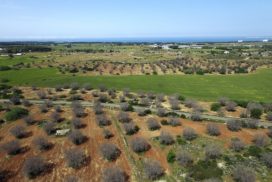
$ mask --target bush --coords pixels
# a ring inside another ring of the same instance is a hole
[[[174,127],[181,126],[182,125],[179,119],[180,118],[170,118],[168,123],[172,126]]]
[[[108,161],[113,161],[117,159],[120,156],[121,152],[114,144],[109,143],[105,143],[101,145],[100,149],[101,153],[105,159],[110,160]]]
[[[80,103],[81,102],[75,101],[73,101],[72,104],[72,109],[76,117],[82,117],[86,115],[84,111],[84,109]]]
[[[23,121],[24,119],[24,121],[27,125],[31,125],[35,124],[36,121],[34,120],[32,116],[27,116],[25,117],[24,117]]]
[[[236,106],[238,105],[234,102],[232,101],[228,101],[230,102],[227,102],[226,106],[226,110],[230,112],[232,112],[236,111]]]
[[[61,113],[63,111],[61,107],[62,106],[55,106],[55,112]]]
[[[30,157],[26,159],[23,165],[23,171],[24,175],[28,177],[30,179],[32,179],[40,175],[47,170],[48,165],[47,164],[44,160],[43,158],[36,156],[32,157]]]
[[[90,91],[88,90],[92,90],[93,89],[91,85],[89,83],[85,83],[83,86],[84,89]]]
[[[221,97],[218,101],[218,103],[222,106],[226,106],[227,102],[229,101],[229,99],[225,97]]]
[[[108,129],[104,129],[103,131],[103,135],[105,139],[108,139],[114,136],[112,132],[109,130]]]
[[[219,128],[218,125],[212,123],[208,123],[206,129],[208,134],[212,136],[219,136],[221,133]]]
[[[227,123],[227,128],[231,131],[237,131],[241,130],[241,122],[237,120],[229,120]]]
[[[108,98],[106,94],[100,94],[98,100],[102,103],[106,103],[108,100]]]
[[[183,137],[187,140],[195,140],[193,139],[197,138],[197,134],[195,130],[192,128],[188,127],[184,129],[183,132]]]
[[[38,91],[37,94],[38,98],[41,99],[46,99],[47,98],[47,94],[43,91]]]
[[[267,167],[271,169],[272,167],[272,152],[268,152],[263,154],[262,153],[261,159]]]
[[[219,146],[212,144],[210,145],[209,145],[205,148],[205,152],[206,160],[212,159],[216,159],[221,156],[221,148],[220,150]]]
[[[138,132],[139,128],[134,122],[130,122],[128,123],[124,123],[123,126],[125,131],[127,135],[132,135]]]
[[[45,137],[39,136],[41,137],[38,137],[33,140],[33,144],[37,147],[38,150],[44,151],[49,150],[52,146],[52,145]]]
[[[78,90],[80,87],[78,83],[74,82],[75,83],[71,83],[70,88],[73,90]]]
[[[20,144],[17,140],[13,140],[13,141],[8,142],[4,144],[3,144],[2,148],[6,151],[8,155],[15,155],[20,153],[21,152],[21,148]]]
[[[75,129],[79,129],[83,127],[84,125],[80,119],[78,118],[74,118],[72,121],[72,125]]]
[[[151,148],[150,144],[143,138],[141,137],[137,137],[133,139],[132,139],[130,143],[131,147],[134,152],[139,153],[147,151]]]
[[[174,143],[175,141],[173,137],[170,133],[162,131],[159,137],[160,143],[166,145],[170,145]]]
[[[100,126],[106,126],[111,125],[111,121],[104,115],[97,115],[96,118],[96,123]]]
[[[272,121],[272,112],[268,112],[270,113],[267,113],[266,119],[269,121]]]
[[[25,99],[23,99],[22,102],[23,106],[28,107],[29,107],[33,104],[29,103],[31,102]]]
[[[237,138],[231,140],[230,148],[236,152],[238,152],[242,151],[245,147],[245,143],[239,139]]]
[[[69,167],[71,167],[75,169],[77,169],[81,167],[85,164],[86,164],[87,160],[87,158],[83,150],[82,149],[72,148],[74,149],[70,149],[65,152],[65,158]]]
[[[75,145],[79,145],[85,142],[87,138],[87,137],[82,134],[79,130],[74,130],[70,132],[68,136],[68,137]]]
[[[186,99],[184,103],[185,107],[190,108],[196,107],[194,106],[197,104],[195,100],[190,99]]]
[[[253,129],[257,129],[258,127],[259,121],[255,119],[247,119],[244,123],[244,127]]]
[[[219,110],[221,107],[222,106],[218,103],[212,103],[211,108],[210,106],[211,111],[219,111]]]
[[[127,181],[127,177],[125,172],[121,169],[118,167],[110,167],[104,170],[102,175],[103,177],[103,182],[125,182]]]
[[[42,104],[41,106],[40,104],[40,111],[43,113],[47,113],[48,112],[48,108],[46,104]]]
[[[46,122],[43,128],[44,130],[47,134],[48,135],[54,134],[56,130],[55,125],[56,127],[55,123],[51,122]]]
[[[259,119],[260,118],[262,114],[262,110],[257,108],[254,108],[250,110],[250,117],[252,118]]]
[[[258,158],[261,157],[262,151],[262,149],[260,147],[256,146],[250,146],[248,149],[246,154],[250,156],[253,156]]]
[[[12,104],[17,105],[21,104],[20,97],[16,95],[14,95],[9,99]]]
[[[253,139],[252,142],[258,147],[264,147],[268,145],[269,143],[269,139],[266,135],[262,134],[256,134]]]
[[[100,102],[95,102],[94,105],[94,109],[93,107],[95,114],[102,114],[103,112],[103,108]]]
[[[122,111],[121,110],[117,116],[118,121],[122,122],[123,123],[127,123],[131,121],[131,118],[130,118],[128,113]]]
[[[180,110],[180,106],[178,105],[180,105],[180,101],[176,99],[171,99],[169,100],[171,107],[171,109],[176,110]]]
[[[28,115],[28,110],[21,108],[17,107],[10,110],[10,111],[5,114],[5,116],[4,116],[7,121],[15,121],[15,120],[23,118],[23,117]]]
[[[25,130],[26,130],[25,127],[17,125],[18,126],[14,126],[14,127],[10,129],[10,133],[18,139],[20,139],[26,137],[27,133]]]
[[[200,161],[202,160],[198,161],[196,165],[195,165],[190,168],[192,178],[194,178],[196,182],[197,181],[202,181],[206,179],[215,178],[221,178],[221,177],[223,174],[223,170],[218,167],[216,161],[212,160],[206,161]]]
[[[174,163],[176,156],[174,152],[172,151],[174,150],[170,150],[167,155],[167,162],[170,163]]]
[[[52,112],[50,116],[51,120],[54,122],[60,122],[64,119],[62,119],[60,114],[57,112]]]
[[[256,180],[255,174],[254,171],[244,166],[239,166],[241,165],[237,166],[236,166],[232,173],[233,180],[237,182],[255,182]]]
[[[154,160],[148,160],[144,162],[144,171],[148,179],[152,180],[156,180],[163,176],[164,174],[164,170],[160,163],[158,161]]]
[[[203,120],[200,113],[198,112],[194,112],[193,114],[192,112],[191,119],[193,121],[202,121]]]
[[[184,166],[185,167],[193,164],[193,159],[190,153],[189,153],[185,151],[179,151],[176,155],[176,159],[177,163],[181,166]]]
[[[133,111],[133,107],[129,104],[125,102],[123,103],[121,103],[120,106],[121,110],[124,111]]]
[[[161,127],[159,123],[156,119],[152,118],[149,118],[147,121],[147,123],[149,130],[153,131],[154,130],[159,130]]]

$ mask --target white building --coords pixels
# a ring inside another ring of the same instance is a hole
[[[231,52],[227,51],[224,51],[224,54],[229,54]]]

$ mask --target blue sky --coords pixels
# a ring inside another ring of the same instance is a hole
[[[272,36],[272,0],[133,0],[33,0],[0,0],[0,39],[21,38],[92,38],[115,37],[211,37],[234,36]]]

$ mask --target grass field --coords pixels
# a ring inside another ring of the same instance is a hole
[[[28,69],[4,71],[0,72],[0,78],[5,78],[9,80],[11,85],[18,85],[54,86],[58,84],[77,82],[82,84],[87,82],[92,84],[95,88],[102,84],[110,88],[114,88],[118,89],[129,88],[133,91],[141,91],[170,94],[179,93],[187,97],[203,100],[212,101],[217,99],[222,96],[224,96],[238,100],[244,100],[270,102],[272,101],[272,96],[271,92],[272,88],[272,69],[259,69],[256,73],[245,75],[207,75],[203,76],[195,75],[170,75],[158,76],[154,75],[150,76],[73,76],[69,74],[64,75],[57,73],[57,70],[53,68],[47,68],[45,69]]]

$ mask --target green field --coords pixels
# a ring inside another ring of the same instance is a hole
[[[208,101],[212,101],[217,99],[222,96],[223,96],[238,100],[244,100],[270,102],[272,101],[272,69],[259,69],[256,73],[244,75],[207,75],[203,76],[197,75],[170,75],[158,76],[154,75],[150,76],[73,76],[69,74],[59,74],[55,68],[47,68],[45,69],[28,69],[4,71],[0,72],[0,78],[5,78],[9,80],[11,85],[22,85],[50,86],[54,86],[58,84],[77,82],[81,84],[88,82],[89,83],[96,87],[102,84],[110,88],[114,88],[118,89],[129,88],[133,91],[141,91],[170,94],[179,93],[187,97]]]

